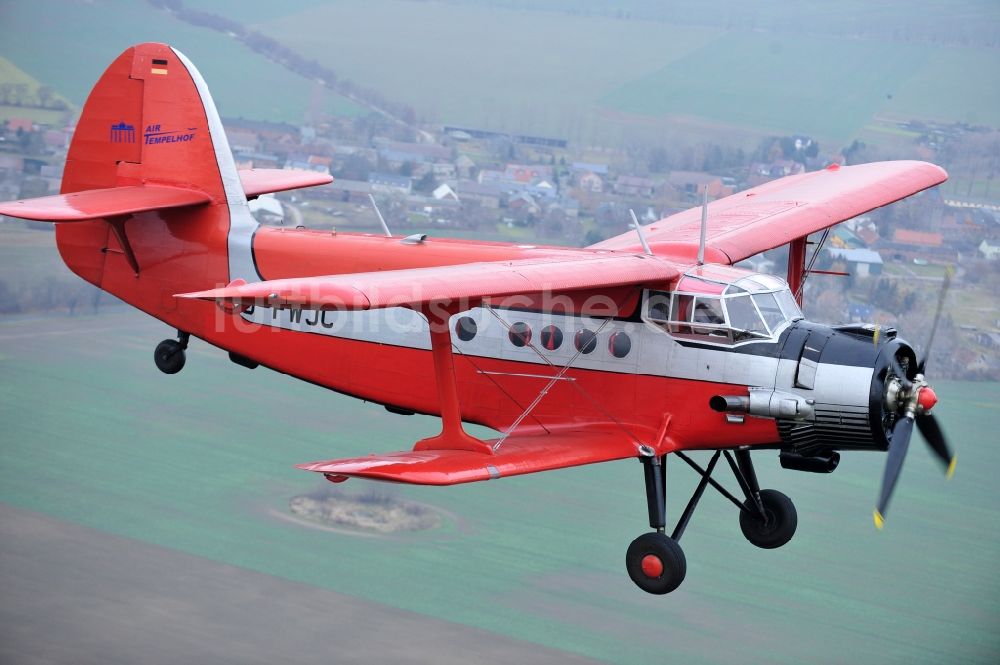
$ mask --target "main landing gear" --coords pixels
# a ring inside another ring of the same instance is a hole
[[[190,333],[179,331],[177,340],[170,339],[164,340],[157,345],[154,351],[154,361],[158,369],[166,374],[176,374],[184,367],[186,359],[185,349],[187,348],[190,337]]]
[[[626,567],[630,577],[641,589],[653,594],[666,594],[677,588],[686,576],[686,560],[679,542],[707,486],[711,486],[740,508],[740,526],[747,540],[758,547],[769,549],[780,547],[792,539],[797,525],[797,514],[790,499],[779,491],[768,489],[760,490],[748,449],[737,449],[734,456],[729,450],[715,452],[706,469],[702,468],[682,452],[674,453],[701,475],[701,479],[670,536],[665,535],[665,456],[659,457],[651,453],[640,458],[643,465],[650,527],[656,531],[641,535],[632,542],[626,553]],[[719,458],[724,455],[746,498],[741,502],[711,477]]]

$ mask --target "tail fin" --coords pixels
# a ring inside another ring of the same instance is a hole
[[[81,277],[150,312],[174,306],[172,295],[164,301],[140,290],[160,288],[174,293],[228,282],[237,277],[253,281],[257,278],[250,247],[256,226],[246,206],[247,196],[327,183],[331,177],[313,172],[273,170],[248,171],[244,182],[236,168],[222,124],[204,79],[186,56],[165,44],[147,43],[128,48],[103,73],[87,99],[71,143],[59,196],[0,204],[0,214],[45,221],[74,223],[57,225],[57,242],[65,263]]]
[[[57,243],[65,263],[82,278],[157,316],[176,307],[172,299],[161,294],[182,284],[228,283],[228,239],[238,236],[245,245],[256,224],[248,214],[244,192],[216,107],[199,72],[184,56],[165,44],[147,43],[128,48],[112,62],[94,86],[84,106],[68,152],[60,195],[0,205],[0,214],[65,223],[56,225]]]
[[[63,194],[86,190],[144,184],[155,184],[197,189],[211,197],[213,202],[244,203],[245,198],[219,117],[202,77],[184,56],[165,44],[147,43],[130,47],[109,66],[93,89],[84,107],[69,150],[61,190]]]

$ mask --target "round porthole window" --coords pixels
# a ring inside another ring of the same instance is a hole
[[[557,350],[561,345],[563,341],[563,334],[560,328],[554,325],[549,325],[542,329],[540,335],[540,339],[542,347],[549,351]]]
[[[477,334],[478,328],[476,321],[472,318],[468,316],[463,316],[456,321],[455,328],[455,333],[459,340],[468,342],[473,339]]]
[[[512,325],[509,331],[509,338],[512,344],[518,347],[523,347],[530,343],[532,336],[532,332],[530,326],[523,322],[517,322]]]
[[[627,333],[619,331],[612,334],[609,339],[609,351],[615,358],[623,358],[628,355],[631,349],[631,341]]]
[[[576,333],[574,340],[575,349],[583,354],[588,354],[594,351],[597,346],[597,335],[593,331],[586,329],[582,329]]]

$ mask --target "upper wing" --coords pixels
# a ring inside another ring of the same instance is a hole
[[[429,485],[452,485],[634,457],[639,456],[639,444],[621,430],[587,430],[509,436],[493,454],[463,450],[429,450],[400,452],[301,464],[297,468],[326,474],[336,480],[356,477],[392,482]],[[486,442],[492,445],[496,440]]]
[[[733,263],[896,201],[945,181],[948,173],[936,165],[917,161],[891,161],[841,167],[835,165],[823,170],[779,179],[740,193],[710,203],[708,207],[706,246],[708,260]],[[701,223],[701,208],[693,208],[663,219],[643,228],[646,238],[655,253],[666,256],[690,258],[698,247]],[[596,244],[592,248],[641,251],[638,235],[632,231]]]
[[[257,197],[262,194],[327,184],[334,180],[331,176],[318,172],[303,170],[269,169],[246,169],[238,171],[246,197],[250,199]]]
[[[476,306],[484,298],[500,298],[513,295],[568,291],[666,282],[678,276],[678,269],[668,260],[653,256],[625,254],[606,255],[582,251],[577,256],[474,263],[446,266],[314,277],[293,278],[230,286],[200,292],[181,294],[177,297],[213,300],[244,306],[282,307],[308,309],[368,310],[397,306],[417,307],[432,303],[460,303],[465,308]]]
[[[58,222],[86,220],[119,216],[160,209],[174,208],[204,204],[211,200],[207,194],[198,190],[164,186],[140,185],[88,190],[75,193],[43,197],[0,204],[0,214],[29,220]]]

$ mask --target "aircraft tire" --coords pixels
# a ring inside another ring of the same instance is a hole
[[[180,342],[172,339],[167,339],[159,343],[154,351],[154,361],[158,369],[165,374],[176,374],[184,367],[186,359],[186,355],[183,347]]]
[[[635,584],[648,593],[659,595],[671,592],[683,582],[686,574],[686,558],[678,542],[662,533],[653,532],[641,535],[630,544],[626,556],[626,567],[629,575]]]
[[[760,496],[767,518],[766,522],[761,522],[754,513],[740,510],[740,528],[748,541],[758,547],[766,549],[773,549],[783,546],[791,539],[797,529],[797,512],[791,499],[779,491],[771,489],[760,490]]]

